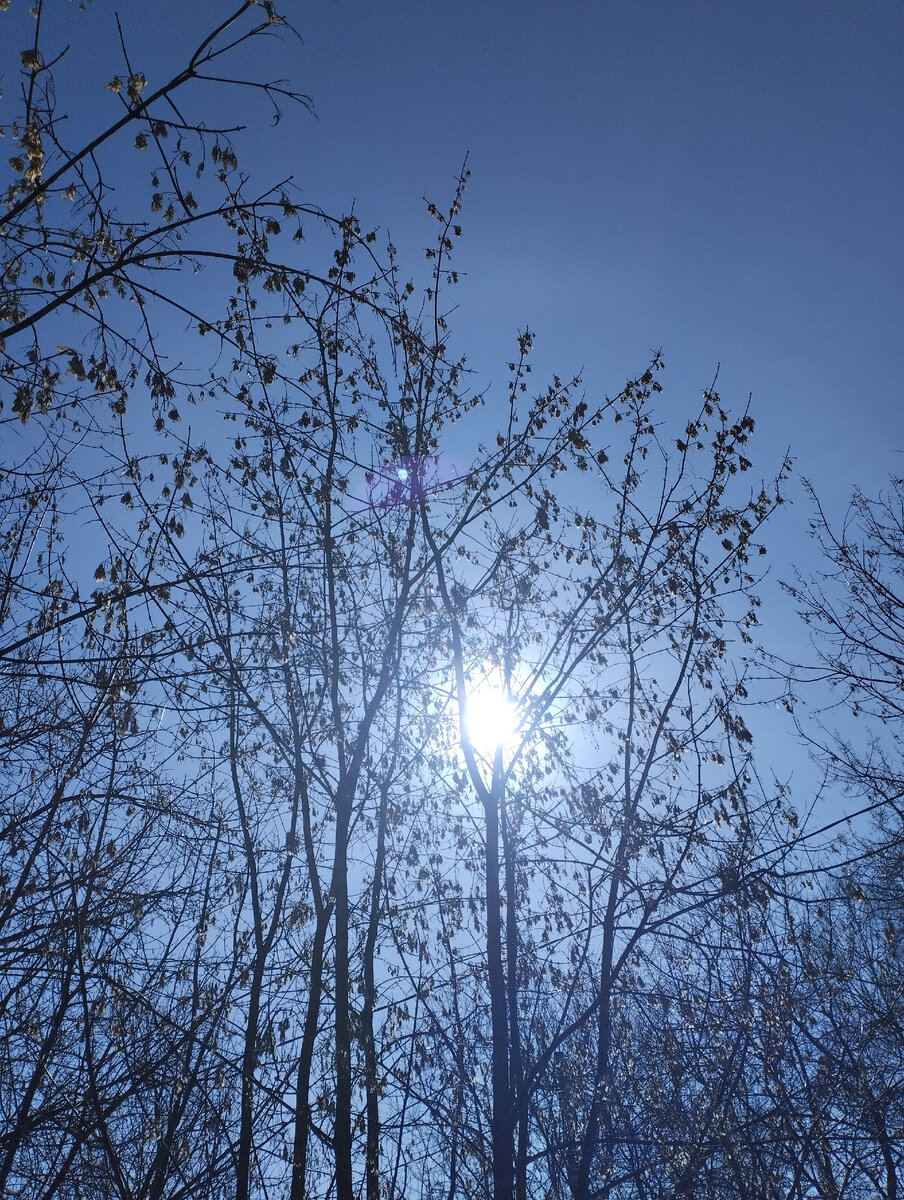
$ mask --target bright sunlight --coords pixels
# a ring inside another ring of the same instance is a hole
[[[505,696],[502,690],[489,680],[484,680],[469,695],[467,703],[467,732],[474,750],[491,759],[498,748],[512,741],[519,731],[520,722],[516,703]]]

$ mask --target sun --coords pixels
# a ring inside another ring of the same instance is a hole
[[[480,683],[468,694],[466,714],[466,732],[472,747],[481,754],[489,758],[494,756],[498,748],[503,748],[518,735],[520,724],[518,706],[502,689],[488,680]]]

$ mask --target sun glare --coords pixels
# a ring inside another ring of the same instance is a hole
[[[515,737],[519,728],[519,718],[516,704],[505,696],[501,690],[486,682],[476,688],[468,697],[466,722],[468,737],[474,749],[491,758],[499,747],[503,747]]]

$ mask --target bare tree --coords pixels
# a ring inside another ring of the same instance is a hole
[[[108,89],[122,112],[73,150],[60,142],[43,4],[25,57],[13,179],[7,197],[1,374],[15,397],[4,419],[4,574],[0,599],[4,840],[11,846],[3,893],[2,1187],[9,1195],[169,1197],[492,1195],[494,1199],[652,1195],[662,1180],[677,1194],[738,1194],[751,1172],[757,1130],[792,1096],[809,1174],[756,1158],[762,1188],[820,1186],[818,1100],[813,1073],[790,1064],[765,1087],[768,1036],[751,1017],[772,977],[757,946],[774,917],[788,848],[783,792],[760,783],[744,716],[748,685],[741,656],[755,637],[760,536],[785,478],[750,487],[752,416],[733,417],[712,387],[687,423],[670,430],[655,421],[660,357],[613,397],[591,398],[577,379],[531,391],[532,333],[522,332],[490,443],[463,465],[445,453],[455,423],[489,419],[451,347],[448,294],[467,172],[436,219],[425,287],[406,280],[393,250],[352,216],[329,217],[297,200],[288,180],[260,193],[239,169],[240,132],[208,124],[209,86],[226,82],[277,106],[302,95],[242,73],[247,46],[286,27],[269,5],[243,4],[222,18],[163,86],[146,82],[122,32],[123,69]],[[154,156],[147,204],[134,216],[110,208],[125,137],[128,156]],[[514,727],[496,735],[479,728],[481,693],[496,690]],[[889,1145],[893,1106],[874,1087],[875,1148]],[[280,246],[305,220],[305,266]],[[168,342],[171,314],[189,331]]]
[[[734,508],[727,500],[727,484],[750,466],[743,453],[753,421],[730,422],[712,390],[671,458],[659,443],[649,410],[660,362],[595,411],[557,384],[521,417],[515,409],[530,343],[525,336],[512,388],[512,421],[499,442],[498,479],[484,466],[488,489],[498,489],[513,505],[503,524],[493,523],[458,575],[427,527],[452,640],[452,664],[466,780],[483,806],[485,947],[490,1028],[494,1196],[528,1195],[534,1101],[570,1047],[583,1065],[567,1084],[570,1128],[556,1134],[570,1192],[583,1198],[615,1184],[614,1111],[619,992],[647,954],[655,962],[670,939],[690,937],[683,915],[719,906],[726,892],[755,890],[783,856],[782,841],[753,868],[747,862],[753,840],[771,826],[778,799],[755,796],[747,732],[738,706],[747,695],[744,680],[724,670],[730,628],[749,641],[757,604],[750,564],[756,533],[780,495],[760,491]],[[489,664],[498,688],[518,706],[520,726],[514,744],[479,753],[468,717],[469,691]],[[568,503],[567,470],[594,481],[593,507]],[[624,427],[624,447],[614,454],[610,437]],[[540,1026],[534,1015],[547,987]],[[547,926],[538,946],[532,926]]]

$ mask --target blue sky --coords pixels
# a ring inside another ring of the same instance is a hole
[[[296,177],[311,199],[339,203],[355,198],[359,212],[389,227],[400,244],[420,245],[422,196],[441,199],[466,151],[472,173],[457,261],[467,273],[456,321],[459,343],[482,375],[498,379],[515,329],[527,324],[538,333],[538,362],[564,375],[583,365],[588,390],[612,390],[661,346],[666,363],[666,402],[688,410],[720,362],[720,387],[727,401],[742,405],[750,392],[759,426],[757,463],[766,471],[786,447],[835,509],[854,483],[870,489],[903,466],[904,432],[897,359],[902,345],[904,126],[904,7],[897,3],[771,2],[753,4],[620,0],[614,3],[336,2],[306,6],[299,22],[305,45],[284,44],[279,63],[313,95],[319,120],[300,124]]]
[[[340,204],[354,197],[360,213],[391,228],[394,240],[411,251],[423,244],[422,197],[442,199],[466,151],[472,172],[457,258],[465,273],[453,328],[481,383],[494,378],[504,404],[505,362],[516,329],[529,325],[537,334],[537,376],[582,370],[588,393],[613,392],[660,347],[665,360],[663,414],[683,423],[719,365],[719,388],[727,403],[742,408],[749,394],[758,429],[751,457],[765,477],[776,470],[787,448],[795,459],[794,504],[778,516],[769,535],[771,581],[763,587],[765,640],[788,655],[808,657],[807,633],[773,583],[797,566],[821,566],[805,534],[811,511],[799,477],[812,479],[829,515],[841,518],[854,485],[872,495],[904,467],[904,411],[900,373],[904,303],[904,5],[877,1],[760,0],[755,4],[663,0],[375,3],[341,0],[306,6],[299,22],[305,46],[285,44],[282,73],[303,79],[319,118],[300,123],[296,176],[310,198]],[[764,770],[795,771],[799,803],[813,784],[782,712],[758,717]]]
[[[422,198],[447,201],[465,154],[472,172],[456,255],[465,279],[458,293],[453,344],[477,368],[479,384],[496,380],[504,403],[505,368],[518,328],[537,333],[537,374],[582,370],[588,392],[613,392],[659,348],[666,359],[666,403],[679,418],[690,412],[720,362],[719,390],[737,408],[750,394],[758,428],[756,464],[769,474],[787,447],[836,512],[854,483],[871,490],[904,465],[904,428],[898,372],[904,292],[904,6],[896,0],[758,0],[757,4],[694,0],[491,0],[315,0],[283,7],[303,37],[269,41],[261,70],[311,94],[318,116],[290,107],[278,128],[268,128],[266,108],[219,92],[217,114],[249,121],[242,162],[262,183],[292,174],[305,199],[334,212],[354,204],[365,225],[388,229],[414,274],[431,231]],[[118,6],[134,63],[154,83],[230,5],[156,3]],[[92,71],[123,71],[108,0],[94,0],[83,15],[60,3],[48,11],[72,51],[57,69],[70,111],[90,54]],[[88,129],[119,113],[110,92],[97,96],[93,77],[80,118]],[[22,0],[2,21],[26,45],[32,23]]]
[[[287,161],[309,200],[342,207],[353,198],[366,223],[386,225],[413,261],[429,235],[421,197],[443,200],[466,151],[471,172],[456,260],[467,276],[458,291],[453,341],[504,405],[505,368],[517,328],[536,331],[537,378],[582,369],[588,393],[613,392],[660,347],[665,360],[663,415],[683,424],[719,365],[719,387],[727,403],[742,408],[749,394],[758,429],[751,456],[764,476],[772,475],[788,448],[796,461],[789,508],[778,515],[768,536],[770,577],[763,587],[763,640],[789,657],[809,658],[808,634],[775,584],[797,566],[822,567],[805,533],[811,512],[799,478],[811,478],[828,513],[839,520],[855,485],[873,494],[904,467],[904,411],[899,370],[904,306],[904,5],[824,0],[758,0],[758,4],[666,0],[437,2],[338,0],[306,5],[298,21],[305,45],[287,42],[280,47],[278,73],[301,80],[315,101],[318,120],[301,119]],[[795,800],[804,807],[818,784],[783,709],[751,715],[765,774],[793,775]]]
[[[660,348],[665,360],[663,416],[683,426],[720,364],[719,391],[736,410],[751,396],[758,434],[751,455],[763,476],[773,475],[789,447],[799,475],[812,479],[829,513],[840,516],[853,485],[873,494],[904,465],[904,423],[899,376],[904,290],[904,71],[904,6],[897,0],[761,0],[743,5],[725,0],[481,0],[287,0],[282,7],[303,37],[269,41],[260,70],[311,94],[317,115],[289,108],[278,127],[269,127],[265,108],[220,93],[217,116],[250,121],[239,155],[261,184],[292,175],[305,200],[334,212],[354,205],[365,226],[388,229],[414,275],[432,231],[423,197],[447,203],[466,153],[471,173],[456,256],[465,281],[458,288],[451,349],[467,356],[491,404],[506,404],[506,368],[519,328],[536,332],[535,379],[582,370],[588,394],[613,393]],[[51,10],[61,41],[74,47],[57,69],[73,118],[89,130],[117,115],[115,97],[95,90],[96,72],[123,72],[108,0],[94,0],[83,15],[58,2]],[[118,7],[135,65],[154,84],[230,6],[127,1]],[[773,528],[771,559],[776,576],[807,561],[807,502],[794,481],[795,503]],[[25,2],[15,0],[2,25],[26,46],[30,23]],[[787,649],[801,638],[781,617],[771,625]],[[73,99],[90,58],[92,89]]]

